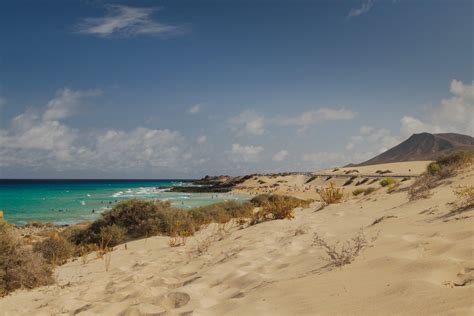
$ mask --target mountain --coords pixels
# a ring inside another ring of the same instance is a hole
[[[395,162],[425,160],[433,160],[442,155],[461,150],[474,152],[474,138],[470,136],[461,134],[451,133],[429,134],[431,133],[421,133],[417,134],[414,134],[409,138],[398,145],[367,161],[356,165],[357,166],[369,165]]]

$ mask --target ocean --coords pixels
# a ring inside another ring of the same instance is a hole
[[[222,193],[189,193],[165,192],[172,187],[190,184],[182,180],[0,180],[0,210],[4,212],[5,220],[16,225],[24,225],[30,222],[35,221],[60,225],[77,223],[83,221],[93,220],[99,217],[101,213],[111,208],[120,201],[133,198],[144,199],[157,199],[170,202],[174,206],[184,210],[199,206],[203,206],[229,200],[246,200],[244,196]]]

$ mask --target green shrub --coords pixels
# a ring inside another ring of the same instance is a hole
[[[391,186],[395,184],[396,182],[396,180],[392,178],[386,178],[384,179],[379,182],[382,187]]]
[[[17,289],[24,288],[30,289],[36,287],[51,284],[55,281],[52,275],[52,267],[48,265],[40,254],[34,252],[20,243],[13,235],[10,226],[6,223],[0,220],[0,297],[5,295]]]
[[[208,206],[199,207],[186,211],[172,207],[168,202],[158,202],[135,200],[128,200],[118,204],[111,210],[105,213],[97,220],[84,229],[73,229],[68,231],[69,240],[78,245],[94,244],[101,247],[104,243],[104,239],[110,240],[108,246],[113,246],[123,242],[128,238],[136,238],[157,235],[175,235],[181,237],[191,236],[204,225],[214,222],[222,224],[228,222],[232,219],[250,218],[253,210],[253,205],[249,203],[241,203],[234,201],[213,204]]]
[[[432,175],[438,174],[441,170],[441,166],[437,163],[435,162],[431,162],[427,167],[427,172]]]
[[[360,189],[360,188],[355,190],[351,193],[355,196],[357,196],[365,192],[367,190],[363,189]]]
[[[34,245],[34,251],[39,253],[50,263],[54,266],[63,264],[75,253],[75,248],[73,244],[64,238],[55,233],[50,237]]]
[[[114,224],[127,230],[127,234],[133,237],[140,237],[149,235],[153,235],[159,232],[160,230],[157,226],[162,224],[161,221],[166,215],[166,211],[174,210],[171,206],[169,202],[157,202],[138,200],[135,199],[122,202],[114,206],[112,210],[103,213],[102,218],[107,227]]]

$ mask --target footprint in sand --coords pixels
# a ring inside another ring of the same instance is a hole
[[[181,292],[170,292],[172,293],[167,293],[160,296],[157,300],[157,305],[158,305],[168,310],[170,309],[174,309],[179,308],[184,306],[190,301],[190,297],[187,293]]]

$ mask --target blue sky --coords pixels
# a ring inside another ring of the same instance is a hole
[[[141,178],[198,177],[207,174],[237,174],[291,170],[309,170],[364,160],[396,144],[416,131],[474,133],[472,1],[410,0],[266,1],[11,1],[0,2],[0,177],[134,177]]]

